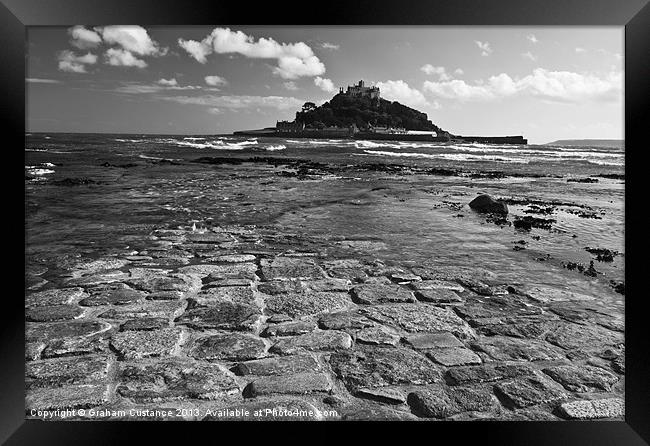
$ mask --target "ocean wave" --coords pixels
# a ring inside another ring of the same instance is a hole
[[[480,156],[468,154],[454,154],[440,153],[432,154],[428,153],[392,152],[382,151],[364,150],[365,153],[375,155],[414,158],[437,159],[442,159],[456,161],[486,162],[490,161],[508,163],[529,164],[529,159],[511,157],[507,158],[487,155],[485,156]]]
[[[198,142],[171,140],[175,145],[180,146],[196,148],[209,148],[223,150],[244,150],[246,146],[258,144],[257,139],[244,141],[235,143],[227,143],[219,139],[215,139],[217,140],[202,142]]]
[[[272,145],[265,147],[264,146],[264,150],[269,151],[277,151],[286,149],[286,147],[287,146],[279,144],[281,145]]]
[[[133,143],[142,142],[142,140],[132,139],[119,139],[117,138],[113,140],[117,142],[128,142]]]
[[[45,165],[37,166],[25,166],[25,168],[28,174],[38,176],[51,174],[55,173],[55,171],[51,169],[47,169],[43,167],[53,167],[55,166],[50,163],[43,163],[48,165],[50,166],[43,166]]]

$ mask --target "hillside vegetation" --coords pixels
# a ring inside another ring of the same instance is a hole
[[[302,110],[296,113],[296,122],[302,122],[308,127],[320,128],[332,126],[347,127],[354,124],[360,129],[367,129],[369,124],[376,126],[389,126],[408,130],[433,131],[440,133],[444,131],[430,121],[426,113],[423,113],[394,101],[393,102],[383,99],[372,99],[365,97],[352,97],[342,94],[337,94],[329,101],[318,107],[314,103],[308,102],[304,104]]]

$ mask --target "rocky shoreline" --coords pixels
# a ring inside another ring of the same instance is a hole
[[[55,272],[37,264],[29,264],[26,304],[26,417],[48,419],[41,411],[71,411],[67,419],[141,420],[146,419],[222,420],[237,419],[398,420],[507,420],[624,419],[624,314],[613,313],[594,297],[560,288],[521,286],[477,268],[429,263],[417,265],[369,260],[354,253],[371,249],[373,241],[339,238],[313,239],[297,234],[279,234],[271,227],[244,225],[159,228],[132,240],[137,249],[62,263]],[[606,260],[612,253],[589,248]],[[321,166],[301,166],[304,175]],[[336,256],[326,246],[338,246]]]

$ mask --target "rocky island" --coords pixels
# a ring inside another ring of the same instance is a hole
[[[522,136],[465,136],[455,135],[438,127],[429,120],[427,114],[406,106],[396,101],[389,101],[381,97],[379,86],[368,87],[361,79],[356,85],[350,86],[344,91],[342,87],[332,99],[319,106],[312,102],[306,102],[293,121],[277,121],[276,126],[257,130],[236,131],[233,135],[291,138],[363,139],[370,140],[413,141],[512,144],[525,145],[528,141]]]

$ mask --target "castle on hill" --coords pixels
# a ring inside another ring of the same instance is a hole
[[[380,89],[375,86],[369,87],[365,86],[364,81],[360,80],[357,85],[349,86],[347,87],[347,91],[344,92],[342,87],[339,88],[339,94],[344,94],[353,97],[367,97],[371,99],[380,99]]]

